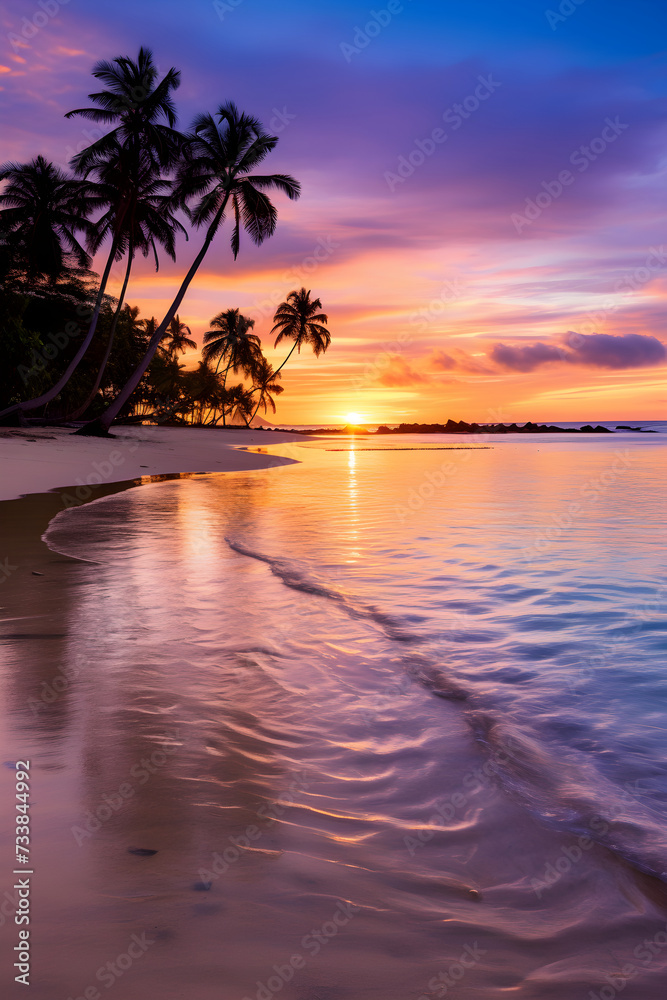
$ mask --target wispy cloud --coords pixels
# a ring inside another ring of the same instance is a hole
[[[390,359],[386,371],[379,376],[375,380],[377,384],[386,387],[404,387],[423,384],[429,382],[429,378],[416,370],[403,358],[398,355]]]

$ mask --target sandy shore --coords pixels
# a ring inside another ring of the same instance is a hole
[[[118,427],[110,439],[74,436],[72,430],[55,428],[25,429],[0,429],[0,500],[10,500],[29,494],[70,489],[73,504],[88,499],[92,488],[105,484],[123,482],[145,476],[199,472],[223,472],[265,468],[289,463],[291,459],[266,454],[248,453],[240,448],[261,447],[302,440],[298,435],[276,432],[176,427]]]

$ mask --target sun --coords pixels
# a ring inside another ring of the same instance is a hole
[[[352,425],[357,425],[361,423],[363,418],[362,415],[356,412],[350,412],[345,417],[347,424]]]

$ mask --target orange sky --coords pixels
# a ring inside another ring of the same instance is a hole
[[[160,71],[176,64],[184,79],[176,98],[182,128],[198,113],[231,98],[278,134],[280,142],[266,163],[267,172],[290,172],[302,182],[302,198],[294,204],[277,194],[278,232],[259,249],[243,239],[238,262],[230,258],[228,225],[216,240],[179,312],[200,343],[213,315],[235,306],[254,319],[270,361],[280,363],[288,350],[272,351],[271,319],[276,303],[303,284],[319,296],[330,319],[332,345],[324,356],[293,356],[285,370],[276,423],[342,422],[353,411],[369,422],[472,420],[597,420],[665,418],[665,302],[667,295],[664,56],[655,51],[654,19],[588,20],[584,9],[556,32],[518,9],[491,9],[485,30],[466,7],[413,4],[396,32],[388,31],[352,59],[343,58],[340,46],[359,12],[347,0],[324,13],[310,6],[301,18],[261,1],[261,26],[249,2],[221,23],[211,4],[196,17],[184,17],[182,5],[164,3],[157,18],[152,8],[117,0],[114,4],[62,6],[44,28],[26,38],[19,34],[25,6],[11,0],[0,19],[7,36],[0,57],[2,159],[26,160],[40,152],[65,168],[71,155],[95,138],[80,119],[64,120],[64,113],[87,103],[93,62],[152,44]],[[163,261],[159,275],[141,258],[135,267],[127,300],[161,319],[200,243],[200,232],[179,247],[178,265]]]
[[[369,422],[469,420],[600,420],[622,418],[660,419],[666,414],[665,366],[619,370],[554,362],[531,372],[502,370],[488,356],[496,343],[560,342],[565,329],[590,334],[648,333],[641,316],[645,310],[662,312],[667,291],[667,269],[652,277],[649,287],[618,291],[579,290],[574,273],[572,290],[563,287],[566,272],[553,262],[541,263],[537,247],[513,260],[499,247],[496,259],[505,258],[505,266],[490,266],[473,245],[430,248],[406,257],[404,251],[388,248],[337,261],[335,251],[304,279],[329,313],[333,344],[318,360],[309,352],[293,356],[283,372],[284,392],[274,421],[292,423],[341,421],[353,411]],[[214,313],[235,306],[253,318],[269,359],[277,366],[290,348],[273,350],[270,335],[273,306],[296,284],[285,280],[285,268],[245,271],[235,279],[233,263],[225,275],[202,269],[179,312],[199,343]],[[148,272],[134,280],[131,300],[141,306],[142,315],[162,315],[174,283],[168,276]],[[440,351],[456,361],[456,367],[445,371],[439,363]],[[193,352],[182,359],[190,367],[198,357]],[[534,302],[533,286],[542,288],[541,301]],[[554,258],[548,245],[544,245],[545,259]]]

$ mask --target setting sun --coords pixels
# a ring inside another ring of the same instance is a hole
[[[353,425],[357,425],[361,423],[363,419],[362,415],[356,412],[351,412],[346,415],[345,419],[347,423]]]

